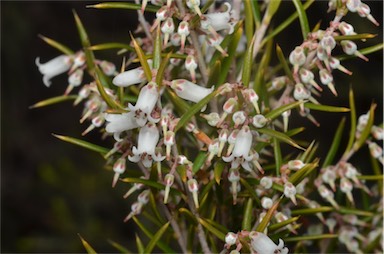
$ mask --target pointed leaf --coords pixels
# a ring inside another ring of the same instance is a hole
[[[283,68],[286,74],[292,82],[296,83],[294,79],[290,68],[282,51],[281,47],[277,44],[276,46],[276,50],[277,56],[279,60],[279,61]]]
[[[308,102],[304,104],[305,107],[312,110],[322,111],[329,112],[349,112],[350,110],[349,108],[341,107],[332,106],[316,104],[310,103]]]
[[[192,171],[194,174],[198,172],[203,165],[208,155],[208,153],[203,151],[200,151],[196,157],[193,163]]]
[[[164,185],[154,181],[140,178],[136,178],[129,177],[121,179],[122,182],[131,183],[140,183],[145,185],[148,186],[155,188],[159,190],[161,190],[165,189],[165,187]],[[171,187],[170,190],[170,192],[174,194],[179,193],[180,193],[179,190],[176,189]]]
[[[308,235],[302,236],[288,237],[283,240],[286,242],[292,242],[305,241],[314,240],[331,239],[336,238],[339,236],[336,234],[321,234],[319,235]]]
[[[318,159],[316,159],[313,163],[309,163],[304,166],[289,177],[289,182],[290,182],[295,185],[298,184],[307,176],[317,167],[318,167]]]
[[[253,199],[258,202],[260,199],[258,195],[257,195],[255,190],[253,186],[252,188],[253,185],[251,186],[248,182],[249,179],[246,180],[242,178],[240,178],[240,183],[241,181],[242,187],[243,185],[248,192],[250,196],[252,196]]]
[[[92,245],[88,245],[90,244],[82,238],[80,234],[78,234],[79,238],[80,238],[83,245],[88,254],[94,254],[98,253],[90,246]]]
[[[334,36],[334,38],[336,41],[347,40],[361,40],[374,38],[378,35],[376,34],[363,33],[363,34],[345,35]]]
[[[353,146],[353,150],[356,151],[364,144],[371,132],[371,128],[374,122],[374,112],[377,105],[373,103],[370,108],[368,121],[363,131],[362,131],[360,136],[356,141]]]
[[[282,115],[282,113],[288,110],[298,107],[302,103],[299,101],[294,101],[296,102],[289,103],[274,109],[266,114],[265,115],[266,118],[272,120],[273,120],[278,117]]]
[[[277,11],[280,5],[281,1],[282,0],[271,0],[273,1],[269,1],[265,16],[262,21],[268,24],[270,23],[270,21]]]
[[[110,240],[108,240],[109,243],[121,253],[133,253],[126,248],[120,244],[114,241]]]
[[[330,212],[334,210],[334,208],[330,206],[320,206],[322,207],[310,208],[298,209],[292,210],[291,216],[299,215],[307,215],[319,213],[323,213]]]
[[[100,95],[109,107],[113,109],[120,109],[124,110],[124,107],[119,104],[113,99],[109,96],[105,90],[105,86],[102,83],[106,84],[105,76],[104,75],[100,69],[96,66],[95,69],[95,79],[97,88],[100,94]]]
[[[175,133],[182,127],[184,127],[193,116],[201,110],[204,106],[208,104],[210,100],[211,100],[218,94],[218,90],[216,90],[206,96],[201,100],[190,108],[180,119],[175,128]]]
[[[55,48],[63,53],[67,55],[73,55],[74,53],[75,52],[68,47],[50,38],[46,37],[42,35],[39,35],[39,37],[43,40],[49,45]]]
[[[185,113],[189,111],[191,107],[190,105],[179,97],[177,95],[172,89],[166,89],[165,91],[165,95],[167,99],[171,101],[174,106],[175,106],[176,110],[180,115]]]
[[[105,2],[103,3],[96,4],[94,5],[89,5],[85,7],[89,8],[106,9],[124,9],[137,10],[141,10],[142,6],[143,5],[126,2]],[[160,8],[160,7],[152,5],[147,5],[145,9],[145,11],[153,12],[157,12]]]
[[[217,162],[214,166],[214,176],[216,183],[220,185],[220,184],[222,173],[225,167],[225,164],[222,162],[221,161]]]
[[[135,233],[136,244],[138,252],[138,253],[143,254],[144,254],[144,245],[141,240],[139,236],[136,234]]]
[[[209,76],[207,84],[209,86],[215,86],[215,87],[219,85],[218,83],[218,79],[219,75],[221,72],[221,63],[218,59],[210,70],[209,72]]]
[[[180,214],[185,214],[188,220],[193,223],[195,224],[199,223],[198,222],[196,218],[197,217],[193,215],[191,211],[185,208],[180,208],[179,211]]]
[[[349,102],[351,123],[350,128],[349,138],[347,146],[343,156],[344,159],[348,154],[352,147],[355,139],[356,125],[356,109],[355,105],[354,94],[352,88],[350,88],[349,93]]]
[[[343,134],[345,123],[346,118],[342,118],[341,122],[340,122],[332,141],[331,147],[330,147],[326,157],[322,165],[322,168],[324,168],[332,164],[332,162],[339,148],[341,139]]]
[[[280,176],[280,170],[282,163],[282,156],[280,146],[280,144],[277,138],[275,137],[273,137],[273,145],[275,161],[276,176]]]
[[[201,218],[198,218],[199,223],[210,232],[221,240],[224,241],[225,239],[225,233],[221,232],[220,230],[216,228],[208,222],[208,221]]]
[[[74,138],[71,137],[54,134],[52,134],[52,135],[61,140],[77,145],[88,149],[93,151],[98,152],[104,155],[105,154],[109,152],[109,149],[90,143],[89,142]]]
[[[134,38],[132,34],[130,34],[132,42],[133,42],[134,48],[139,59],[141,65],[143,69],[148,82],[152,80],[152,74],[151,69],[148,63],[145,55],[144,52],[137,42]]]
[[[296,10],[299,16],[299,19],[303,37],[303,41],[307,39],[307,36],[310,31],[308,20],[306,13],[303,6],[301,2],[301,0],[293,0],[293,2],[296,8]]]
[[[243,63],[242,80],[243,85],[246,87],[250,86],[249,85],[253,63],[253,49],[256,33],[255,36],[253,36],[251,41],[246,51],[245,56]]]
[[[168,64],[170,58],[172,54],[172,52],[169,52],[163,60],[162,60],[156,75],[156,84],[160,87],[162,86],[162,82],[164,77],[164,72]]]
[[[148,229],[139,221],[136,216],[131,217],[136,224],[143,232],[149,239],[153,239],[154,237],[154,235],[150,232],[152,231]],[[160,249],[166,253],[175,253],[175,251],[162,241],[159,238],[155,243]],[[148,252],[144,252],[142,253],[146,253]]]
[[[312,153],[312,150],[314,146],[315,142],[316,141],[312,141],[308,148],[305,151],[300,157],[299,160],[303,161],[304,162],[308,161],[309,154]]]
[[[357,178],[362,180],[369,181],[382,181],[383,179],[383,175],[361,175],[357,176]]]
[[[153,60],[153,69],[157,70],[160,66],[161,62],[161,58],[162,44],[161,34],[160,25],[158,25],[156,31],[156,36],[154,45]]]
[[[129,51],[134,51],[134,48],[131,46],[127,44],[119,43],[102,43],[104,44],[100,44],[94,45],[89,47],[90,50],[95,51],[101,50],[116,49],[125,49]]]
[[[67,95],[63,95],[61,96],[54,97],[47,99],[46,99],[36,103],[35,104],[30,106],[29,109],[43,107],[50,105],[56,104],[62,102],[70,100],[74,100],[79,96],[75,95],[71,95],[65,96]]]
[[[244,214],[242,222],[242,229],[244,230],[251,231],[251,230],[252,224],[251,226],[253,215],[252,213],[253,209],[253,200],[252,198],[248,198],[246,205],[244,207]]]
[[[252,41],[254,36],[254,23],[253,12],[251,2],[253,1],[249,0],[245,0],[244,2],[245,20],[245,27],[247,42],[248,47],[251,47],[249,46],[254,44],[250,41]]]
[[[255,230],[259,232],[263,232],[273,217],[274,214],[279,205],[281,199],[278,199],[268,211],[266,215],[264,216],[262,220],[256,228]]]
[[[306,150],[300,146],[291,139],[290,137],[283,133],[278,131],[266,128],[257,129],[257,130],[262,133],[270,136],[273,137],[277,138],[279,140],[291,145],[292,146],[299,149],[304,150]]]
[[[144,253],[148,253],[152,252],[152,251],[155,246],[167,229],[170,223],[171,222],[168,222],[162,226],[155,234],[151,239],[144,251]]]
[[[359,52],[364,55],[367,55],[378,51],[382,51],[383,47],[384,47],[384,43],[382,43],[370,47],[359,49]],[[341,56],[335,57],[340,60],[340,61],[353,58],[354,58],[358,57],[354,55],[343,55]]]
[[[256,25],[257,29],[260,26],[261,18],[259,3],[258,1],[254,1],[252,0],[250,1],[253,15],[254,21]]]
[[[268,230],[271,231],[275,231],[288,225],[296,221],[301,217],[299,216],[295,217],[293,217],[286,220],[282,222],[273,224],[268,227]]]

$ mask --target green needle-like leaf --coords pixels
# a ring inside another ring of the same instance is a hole
[[[295,102],[291,102],[293,103],[286,104],[275,109],[274,109],[266,114],[265,115],[266,118],[272,120],[273,120],[278,117],[281,116],[282,113],[286,111],[294,108],[299,107],[299,105],[303,102],[297,101]]]
[[[33,105],[32,105],[29,107],[30,109],[35,108],[44,107],[50,105],[56,104],[62,102],[70,100],[74,100],[79,96],[75,95],[67,95],[69,96],[61,95],[63,96],[59,96],[51,98],[38,102]]]
[[[192,171],[194,174],[200,170],[200,169],[203,165],[208,155],[208,153],[203,151],[200,151],[196,157],[193,163]]]
[[[210,232],[221,240],[224,241],[225,239],[225,233],[221,232],[220,230],[216,228],[206,220],[201,218],[198,219],[198,220],[200,224]]]
[[[279,140],[291,145],[292,146],[299,149],[304,150],[306,150],[300,146],[290,138],[290,137],[283,133],[278,131],[266,128],[257,129],[257,130],[262,133],[270,136],[273,137],[277,138]]]
[[[116,49],[125,49],[129,51],[134,52],[134,48],[131,46],[127,44],[119,43],[102,43],[104,44],[100,44],[94,45],[89,47],[90,50],[95,51],[101,50]]]
[[[322,111],[329,112],[335,112],[335,113],[339,112],[343,113],[344,112],[349,112],[350,110],[349,108],[341,107],[332,106],[317,104],[315,104],[307,102],[307,103],[304,104],[305,107],[312,110]]]
[[[282,163],[282,156],[280,146],[280,144],[277,138],[275,137],[273,137],[273,147],[274,151],[275,163],[276,175],[279,176],[280,176],[280,170]]]
[[[158,25],[156,31],[156,35],[154,47],[153,58],[153,69],[157,70],[160,66],[161,62],[162,41],[161,34],[160,25]]]
[[[295,185],[299,183],[315,169],[318,165],[318,159],[316,159],[313,163],[309,163],[297,171],[292,175],[289,178],[289,182],[290,182]]]
[[[79,237],[84,247],[88,254],[96,254],[97,252],[93,249],[89,243],[82,238],[80,234],[78,234]]]
[[[308,20],[305,10],[301,2],[301,0],[293,0],[293,2],[296,8],[296,10],[299,16],[300,24],[302,32],[303,37],[303,41],[307,39],[307,36],[310,31]]]
[[[373,34],[365,33],[363,34],[345,35],[334,36],[334,38],[336,41],[347,40],[361,40],[374,38],[378,35],[377,34]]]
[[[214,176],[216,183],[220,185],[222,173],[225,167],[225,164],[222,162],[220,161],[216,163],[214,167]]]
[[[149,180],[140,178],[136,178],[128,177],[129,178],[125,178],[121,179],[122,182],[131,183],[140,183],[145,185],[148,186],[155,188],[159,190],[161,190],[165,189],[165,187],[164,185],[152,180]],[[179,193],[180,193],[177,189],[173,188],[170,188],[170,192],[174,194]]]
[[[256,228],[256,231],[261,232],[263,232],[273,217],[273,216],[279,205],[280,201],[280,199],[278,199],[268,211],[266,215],[264,216],[262,220]]]
[[[85,141],[79,139],[66,136],[59,135],[55,134],[52,134],[52,135],[61,140],[77,145],[88,149],[93,151],[98,152],[104,155],[104,154],[108,153],[109,149],[93,144],[89,142]]]
[[[257,29],[260,26],[261,18],[259,3],[258,1],[254,1],[252,0],[250,1],[253,15],[254,21],[256,25]]]
[[[96,70],[95,75],[95,79],[97,88],[100,94],[100,95],[110,108],[115,109],[120,109],[124,110],[124,107],[117,103],[117,101],[116,101],[109,96],[105,90],[105,85],[108,85],[106,78],[104,74],[96,65],[95,70]]]
[[[331,239],[336,238],[339,236],[336,234],[322,234],[318,235],[310,235],[302,236],[288,237],[283,240],[286,242],[292,242],[303,241],[314,240],[327,239]]]
[[[269,1],[265,16],[265,18],[263,18],[263,22],[266,22],[264,23],[269,24],[273,16],[274,16],[278,9],[281,3],[281,0],[273,0]]]
[[[251,74],[253,63],[253,49],[255,38],[255,36],[253,36],[251,41],[245,54],[245,58],[243,64],[242,78],[242,82],[245,87],[249,87],[250,77],[251,79]]]
[[[221,72],[221,63],[218,59],[210,70],[209,72],[209,76],[207,84],[209,86],[213,86],[217,87],[219,85],[218,82],[218,78]]]
[[[172,54],[172,52],[169,52],[163,60],[162,60],[156,75],[156,83],[160,88],[162,85],[162,84],[164,76],[164,72],[168,64],[170,58]]]
[[[382,43],[370,47],[359,49],[359,52],[364,55],[366,55],[377,52],[378,51],[382,51],[384,46],[384,43]],[[335,57],[341,61],[348,59],[356,58],[358,56],[352,55],[343,55],[341,56]]]
[[[46,37],[42,35],[39,35],[39,37],[43,40],[49,45],[55,48],[63,53],[67,55],[73,55],[74,53],[75,52],[68,47],[50,38]]]
[[[368,121],[363,131],[362,131],[360,136],[356,141],[353,146],[353,150],[356,151],[363,145],[370,134],[371,132],[371,128],[374,122],[374,112],[377,105],[373,103],[370,108],[369,112],[369,116]]]
[[[175,128],[175,132],[177,132],[180,128],[184,127],[193,116],[201,110],[204,106],[208,104],[211,99],[216,96],[218,92],[217,91],[219,90],[216,90],[209,94],[197,103],[190,108],[180,119]]]
[[[159,240],[165,232],[167,229],[170,223],[171,222],[168,222],[162,226],[155,234],[151,239],[147,246],[144,250],[144,253],[148,253],[152,252],[153,249]]]
[[[299,216],[295,217],[293,217],[286,220],[282,222],[270,225],[268,228],[268,230],[273,231],[275,231],[288,225],[296,221],[301,217]]]
[[[252,215],[253,207],[253,200],[252,198],[248,198],[247,202],[244,208],[244,214],[242,224],[242,229],[245,230],[250,231],[252,226],[251,223],[252,223],[253,213]]]
[[[132,42],[133,42],[134,48],[139,59],[141,65],[143,69],[148,82],[152,80],[152,74],[151,69],[147,61],[147,59],[142,49],[134,38],[132,34],[131,35],[130,33]]]
[[[139,254],[144,254],[144,245],[141,240],[140,238],[136,233],[135,236],[137,249]]]
[[[141,10],[141,5],[128,2],[106,2],[97,4],[94,5],[90,5],[86,6],[87,8],[106,9],[124,9],[137,10]],[[153,5],[147,5],[145,9],[145,11],[154,12],[156,12],[161,8]]]
[[[294,79],[290,68],[289,67],[288,62],[287,62],[285,57],[280,46],[277,44],[276,46],[276,50],[277,56],[286,74],[292,82],[296,83]]]
[[[251,2],[253,1],[249,0],[245,0],[244,2],[245,20],[245,30],[246,34],[247,42],[248,47],[254,43],[250,42],[255,39],[253,39],[254,35],[254,23],[253,12]]]
[[[359,179],[369,181],[382,181],[383,179],[383,175],[361,175],[356,177]]]
[[[121,253],[133,253],[126,248],[120,244],[114,241],[110,240],[108,240],[109,243]]]
[[[349,102],[351,123],[350,128],[349,138],[347,146],[345,151],[343,155],[343,159],[348,154],[352,147],[355,139],[356,125],[357,118],[356,113],[356,109],[355,105],[354,94],[352,88],[350,88],[349,95]]]
[[[338,128],[337,129],[331,146],[323,163],[322,168],[324,168],[331,164],[339,148],[341,139],[343,134],[345,123],[346,118],[343,118],[339,124]]]

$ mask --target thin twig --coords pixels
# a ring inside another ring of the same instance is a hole
[[[138,16],[138,20],[140,23],[146,35],[146,37],[150,39],[151,40],[153,40],[152,35],[150,32],[149,26],[142,12],[140,11],[142,10],[137,10]],[[140,4],[140,2],[139,0],[135,0],[136,5],[137,4]]]

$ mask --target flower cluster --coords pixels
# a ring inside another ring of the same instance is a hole
[[[248,12],[241,6],[258,8],[256,3],[236,1],[219,5],[208,2],[202,7],[199,0],[180,1],[176,0],[145,0],[139,5],[126,5],[138,11],[140,29],[147,37],[134,39],[124,47],[129,62],[140,62],[140,66],[131,67],[124,60],[121,72],[117,72],[114,64],[104,60],[93,59],[90,47],[84,44],[84,49],[75,54],[62,55],[44,64],[37,58],[36,63],[43,76],[44,85],[49,86],[53,77],[67,72],[69,85],[63,97],[68,96],[74,88],[80,87],[74,105],[83,102],[84,110],[80,122],[91,121],[82,136],[99,127],[104,139],[110,139],[114,146],[104,156],[107,165],[113,172],[112,187],[125,182],[132,183],[123,198],[139,193],[124,221],[140,215],[150,200],[164,211],[155,213],[157,217],[166,216],[177,234],[188,230],[197,234],[203,252],[210,252],[205,235],[206,229],[225,242],[223,253],[246,251],[263,254],[289,253],[283,242],[292,234],[307,234],[311,236],[302,244],[310,244],[309,239],[322,239],[321,235],[325,228],[352,252],[359,253],[367,247],[367,243],[380,237],[378,231],[367,237],[359,235],[360,230],[370,227],[383,216],[372,211],[365,221],[353,215],[364,216],[368,213],[359,210],[355,190],[359,189],[376,199],[381,195],[366,184],[362,172],[348,160],[366,143],[373,158],[383,163],[383,151],[379,145],[383,138],[382,126],[374,125],[370,113],[360,116],[348,149],[340,160],[333,164],[329,161],[320,167],[320,159],[315,157],[317,144],[297,141],[292,138],[305,128],[290,129],[289,123],[292,111],[297,108],[300,115],[319,125],[310,112],[310,108],[328,111],[341,111],[339,107],[329,107],[318,99],[326,86],[336,97],[338,93],[333,71],[338,70],[352,76],[351,71],[342,66],[335,52],[338,48],[347,55],[367,60],[353,41],[357,35],[352,25],[342,21],[348,10],[377,23],[370,13],[368,5],[356,0],[329,1],[329,11],[336,10],[335,18],[324,30],[316,29],[309,33],[302,43],[294,48],[287,58],[292,68],[284,62],[286,76],[263,70],[252,53],[257,54],[267,27],[273,7],[273,1],[265,1],[261,10],[265,10],[263,22],[253,20],[255,27],[246,25],[247,33],[243,34],[241,15]],[[299,216],[312,213],[322,222],[304,231]],[[181,249],[186,252],[188,238],[184,233],[178,240]],[[143,12],[154,11],[155,18],[152,24],[146,22]],[[101,70],[101,74],[88,69],[86,62],[93,62],[94,67]],[[93,81],[82,85],[86,69]],[[251,71],[258,72],[254,82],[249,80]],[[182,216],[192,217],[192,222],[180,222]],[[133,174],[131,165],[137,165],[140,171]],[[293,149],[287,154],[284,149],[285,145]],[[254,29],[255,36],[250,36],[249,29]],[[348,202],[339,202],[344,196]],[[279,240],[277,246],[271,239]],[[261,66],[267,62],[263,57]]]

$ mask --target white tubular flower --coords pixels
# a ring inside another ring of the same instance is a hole
[[[78,87],[82,83],[83,75],[84,71],[82,69],[78,69],[70,75],[68,79],[68,82],[69,84],[64,94],[67,95],[71,92],[74,87]]]
[[[333,69],[337,69],[349,75],[352,75],[352,72],[340,64],[340,60],[336,59],[338,58],[330,57],[329,62],[329,66]]]
[[[142,67],[139,67],[134,69],[123,72],[114,77],[112,81],[113,84],[120,87],[127,87],[136,84],[138,84],[145,81],[146,79],[145,74],[144,76],[144,71]]]
[[[360,17],[365,17],[369,20],[374,24],[377,26],[379,26],[379,24],[375,18],[370,14],[371,10],[369,6],[367,4],[363,3],[361,3],[357,9],[357,11]]]
[[[226,30],[228,29],[230,35],[233,31],[233,25],[230,21],[231,17],[230,13],[231,11],[231,6],[228,2],[223,4],[226,5],[227,9],[225,12],[205,14],[201,21],[201,28],[205,30],[209,30],[212,34],[212,35],[217,36],[217,31]]]
[[[36,58],[35,63],[38,67],[39,71],[44,75],[43,77],[43,81],[45,85],[45,86],[50,87],[51,84],[50,79],[65,72],[69,70],[72,64],[72,57],[70,56],[65,55],[61,55],[43,64],[40,63],[40,58],[38,57]]]
[[[155,124],[149,123],[141,128],[139,133],[138,142],[138,146],[136,149],[135,145],[132,149],[133,156],[129,156],[128,159],[133,162],[137,162],[141,160],[143,164],[146,168],[151,168],[153,160],[157,161],[161,161],[165,159],[165,156],[161,156],[156,153],[155,149],[159,139],[159,132]]]
[[[155,123],[159,121],[160,119],[161,118],[157,119],[152,118],[151,114],[154,108],[155,107],[159,96],[158,87],[156,83],[151,81],[145,86],[141,89],[136,103],[134,107],[131,103],[128,105],[131,111],[134,112],[135,117],[137,122],[139,126],[144,126],[148,120],[151,122]]]
[[[113,167],[113,171],[115,172],[113,179],[112,186],[114,188],[118,180],[119,176],[125,172],[126,168],[126,158],[119,158],[115,163]]]
[[[224,146],[228,139],[229,131],[226,129],[221,129],[219,133],[219,142],[218,157],[221,157],[222,151],[224,147]]]
[[[187,21],[183,21],[179,24],[177,33],[180,35],[181,39],[181,49],[183,50],[185,46],[185,42],[187,37],[190,33],[189,29],[189,25]]]
[[[120,137],[120,133],[124,131],[134,129],[138,127],[139,127],[134,116],[133,112],[128,112],[130,113],[114,114],[110,114],[106,113],[104,117],[107,122],[108,122],[105,128],[107,133],[113,133],[116,141],[120,141],[122,140]]]
[[[291,183],[290,182],[286,182],[284,185],[284,195],[288,198],[290,198],[292,202],[296,205],[297,205],[296,198],[295,196],[297,191],[296,190],[295,186]]]
[[[284,247],[284,243],[282,239],[279,239],[279,244],[277,245],[266,235],[260,232],[253,231],[251,232],[250,232],[249,236],[251,240],[251,246],[253,250],[254,253],[265,254],[273,254],[277,253],[286,254],[288,253],[288,248]]]
[[[272,199],[268,197],[263,197],[261,200],[261,204],[264,209],[268,209],[272,207],[273,203]]]
[[[149,199],[150,190],[146,189],[148,190],[145,190],[138,195],[138,202],[144,205],[148,203]]]
[[[216,35],[209,34],[206,38],[208,45],[214,47],[225,57],[229,56],[228,55],[226,51],[221,47],[222,37],[220,36],[214,36]]]
[[[248,126],[244,126],[237,134],[235,143],[234,148],[230,156],[226,157],[222,157],[225,162],[231,162],[231,168],[237,168],[240,163],[242,167],[246,170],[251,172],[252,171],[249,165],[249,161],[253,160],[253,155],[250,150],[252,145],[252,139],[253,137],[251,132]]]
[[[289,58],[290,63],[294,66],[294,73],[297,73],[298,70],[300,66],[301,66],[305,63],[306,59],[306,58],[303,47],[298,46],[290,53]]]
[[[172,81],[171,88],[175,91],[177,95],[183,99],[197,103],[209,94],[214,90],[214,87],[208,88],[202,87],[196,84],[184,79],[177,79]]]
[[[97,115],[96,117],[92,118],[92,123],[81,135],[83,136],[90,132],[91,131],[95,128],[97,127],[97,128],[102,126],[102,125],[105,121],[104,115],[102,114]]]
[[[167,18],[166,20],[161,27],[162,34],[163,32],[164,34],[164,46],[167,45],[170,35],[174,32],[175,28],[174,23],[172,18]]]
[[[116,71],[116,66],[112,63],[104,60],[100,62],[99,65],[104,73],[108,76],[110,76],[115,75]]]
[[[327,35],[323,37],[320,42],[321,47],[323,47],[326,51],[328,56],[332,55],[331,54],[331,51],[335,48],[336,44],[336,42],[332,35]]]
[[[311,94],[309,90],[305,88],[305,86],[301,83],[296,83],[294,91],[293,96],[297,101],[301,101],[303,103],[300,103],[300,108],[301,112],[304,112],[304,100],[306,100],[310,98],[311,96]]]
[[[212,143],[210,145],[209,143],[208,150],[209,154],[207,159],[206,162],[206,163],[210,164],[215,155],[217,155],[219,153],[220,143],[218,139],[214,139]]]
[[[322,89],[314,80],[314,75],[311,71],[304,68],[301,68],[299,71],[300,78],[303,83],[312,85],[313,86],[319,91],[322,91]]]
[[[171,151],[171,146],[175,144],[175,133],[171,131],[167,131],[164,135],[164,143],[166,146],[166,157],[168,161],[170,159]]]
[[[246,89],[242,90],[242,93],[246,100],[248,100],[253,105],[255,109],[257,114],[260,114],[260,110],[258,104],[259,97],[255,91],[253,89],[249,88],[250,89]]]

